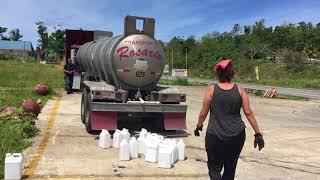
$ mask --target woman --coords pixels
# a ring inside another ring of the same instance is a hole
[[[259,152],[264,146],[264,141],[253,113],[250,107],[248,96],[244,90],[235,84],[231,83],[231,80],[235,73],[232,60],[229,59],[221,61],[214,66],[214,72],[219,80],[218,84],[208,86],[204,96],[203,105],[199,117],[197,126],[194,132],[196,136],[200,135],[199,131],[202,131],[203,124],[210,109],[210,116],[206,134],[205,143],[208,159],[207,165],[208,165],[210,179],[215,180],[230,180],[234,179],[237,162],[245,140],[245,125],[241,118],[240,111],[242,108],[255,133],[254,147],[259,146]],[[222,176],[221,175],[222,168],[224,168],[224,172]]]

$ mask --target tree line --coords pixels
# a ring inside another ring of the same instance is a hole
[[[186,57],[188,60],[188,66],[192,69],[196,69],[200,72],[211,70],[214,64],[221,59],[231,58],[236,61],[245,63],[256,62],[265,62],[284,63],[299,68],[303,64],[314,59],[320,59],[320,23],[316,24],[303,22],[295,23],[297,24],[288,23],[273,27],[266,27],[264,18],[251,25],[245,25],[235,24],[231,30],[222,33],[214,31],[203,36],[199,40],[192,36],[185,38],[175,36],[168,42],[159,41],[162,46],[163,46],[168,63],[172,66],[172,58],[173,60],[173,68],[186,68]]]
[[[41,60],[51,61],[55,61],[60,58],[60,60],[63,56],[64,52],[64,46],[65,42],[64,38],[65,34],[65,30],[64,30],[60,28],[54,27],[54,31],[51,33],[48,32],[48,29],[44,22],[35,22],[36,27],[39,37],[37,46],[36,51],[36,53],[40,55]],[[0,26],[0,40],[20,41],[23,36],[19,28],[13,29],[8,32],[8,28]]]
[[[7,34],[8,28],[4,27],[1,27],[0,25],[0,40],[5,40],[18,41],[24,36],[21,33],[20,29],[17,28],[15,29],[10,30]]]
[[[61,28],[54,27],[54,31],[51,33],[48,32],[48,29],[44,22],[40,21],[35,23],[37,27],[37,31],[39,36],[37,48],[37,52],[39,53],[42,60],[51,61],[57,61],[57,59],[62,59],[65,51],[65,32],[66,31]]]

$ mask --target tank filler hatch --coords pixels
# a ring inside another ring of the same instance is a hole
[[[142,17],[134,16],[126,16],[124,24],[124,35],[125,37],[129,36],[133,34],[142,34],[150,36],[152,38],[154,38],[155,23],[155,19],[153,18]],[[143,24],[143,26],[141,30],[137,29],[137,20],[141,20]]]

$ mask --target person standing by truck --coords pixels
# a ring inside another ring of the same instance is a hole
[[[65,85],[65,89],[67,94],[71,94],[72,93],[72,89],[74,73],[76,72],[76,66],[72,63],[71,59],[68,59],[66,64],[64,66],[64,72],[65,76],[64,77]]]
[[[208,86],[204,96],[203,105],[199,116],[198,123],[194,131],[195,137],[200,135],[199,131],[202,131],[203,124],[210,109],[210,116],[206,132],[205,143],[208,159],[207,163],[210,177],[211,180],[233,180],[234,178],[238,159],[244,144],[246,135],[245,132],[245,125],[241,118],[240,111],[242,108],[248,120],[255,132],[254,148],[258,145],[260,151],[264,146],[264,142],[262,134],[259,129],[257,122],[249,104],[249,98],[245,91],[240,87],[230,82],[235,73],[232,60],[230,59],[221,61],[214,66],[214,73],[219,78],[219,83]],[[224,168],[224,172],[222,176],[221,175],[222,168]]]

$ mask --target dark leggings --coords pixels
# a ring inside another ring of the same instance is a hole
[[[233,137],[229,140],[221,140],[215,135],[207,133],[206,135],[205,142],[208,160],[207,162],[209,174],[211,180],[233,180],[235,175],[236,168],[238,159],[244,144],[245,140],[245,130],[244,130],[236,136]],[[222,176],[221,175],[222,168],[224,168],[224,172]]]

